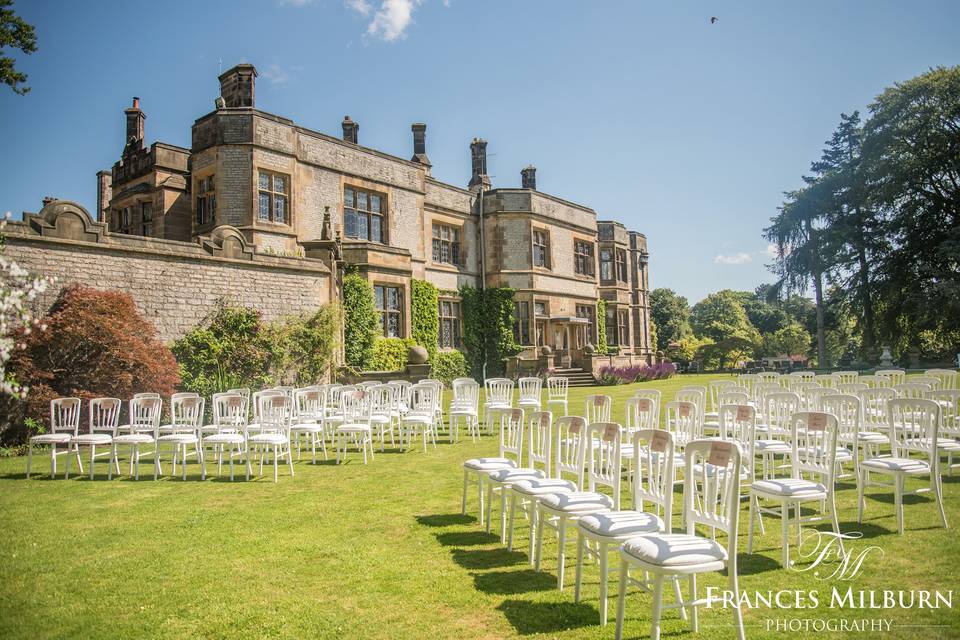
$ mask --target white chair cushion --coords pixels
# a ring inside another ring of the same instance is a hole
[[[69,443],[73,436],[68,433],[48,433],[32,436],[30,439],[31,442],[36,443],[64,444]]]
[[[889,437],[883,434],[867,431],[857,433],[858,440],[863,443],[876,444],[885,444],[890,441]]]
[[[507,467],[516,468],[516,462],[508,458],[496,457],[469,459],[463,463],[464,468],[480,471],[486,471],[507,468]]]
[[[195,434],[173,433],[174,434],[163,435],[158,438],[158,442],[172,442],[180,444],[190,444],[198,442],[198,438]]]
[[[609,496],[593,492],[570,492],[546,495],[540,503],[555,511],[571,513],[590,513],[607,510],[613,508],[613,501]]]
[[[511,484],[512,489],[518,493],[531,496],[538,495],[545,495],[553,493],[569,493],[577,490],[576,484],[568,480],[553,478],[543,478],[539,479],[523,479]]]
[[[92,434],[82,434],[77,436],[72,439],[72,442],[80,444],[109,444],[113,439],[110,434],[94,433]]]
[[[345,424],[338,426],[336,430],[340,433],[355,433],[370,432],[371,428],[368,424],[355,423],[350,424]]]
[[[252,435],[246,440],[251,444],[263,444],[278,445],[287,444],[288,440],[287,437],[282,434],[276,433],[262,433],[260,434]]]
[[[544,471],[530,468],[504,468],[486,472],[491,481],[503,483],[513,480],[518,481],[522,479],[537,479],[545,477]]]
[[[955,452],[960,451],[960,442],[947,438],[937,438],[937,448],[944,451]],[[931,438],[924,438],[919,439],[918,443],[927,448],[929,448],[931,442]]]
[[[784,478],[758,481],[751,485],[752,490],[757,493],[761,493],[773,496],[794,497],[815,497],[827,494],[827,489],[823,484],[803,479]]]
[[[587,515],[578,520],[579,526],[585,530],[604,537],[623,538],[646,533],[653,533],[661,531],[664,525],[663,520],[658,516],[651,513],[632,511],[621,511]]]
[[[873,458],[861,461],[861,466],[866,467],[870,470],[875,471],[893,471],[908,474],[925,474],[930,473],[930,468],[928,463],[924,461],[907,458]]]
[[[137,444],[150,443],[154,442],[153,436],[145,433],[135,433],[131,434],[120,435],[113,439],[115,444]]]
[[[435,418],[433,413],[427,414],[411,413],[406,415],[402,419],[402,423],[407,424],[430,425],[434,422]]]
[[[622,552],[650,564],[665,567],[682,567],[717,562],[725,562],[727,558],[727,550],[714,540],[686,534],[648,534],[629,539],[622,547]]]
[[[298,423],[291,426],[291,430],[298,431],[315,433],[324,431],[322,424],[314,423]]]
[[[242,444],[245,439],[243,435],[238,433],[217,433],[203,438],[203,443],[224,444]]]
[[[780,440],[768,440],[756,440],[755,449],[757,452],[768,453],[792,453],[792,447],[790,444]]]

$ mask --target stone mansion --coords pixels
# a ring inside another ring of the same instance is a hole
[[[651,359],[647,238],[615,221],[598,219],[597,211],[536,190],[536,168],[522,168],[519,188],[492,186],[486,167],[487,141],[475,138],[469,145],[473,172],[464,188],[434,180],[427,151],[425,123],[412,124],[413,149],[409,160],[360,145],[359,124],[345,116],[340,137],[320,133],[255,107],[255,66],[241,63],[222,74],[214,110],[193,122],[190,149],[160,142],[145,145],[145,114],[136,98],[126,112],[126,145],[112,169],[97,172],[97,209],[92,215],[70,201],[49,199],[40,213],[25,213],[23,222],[10,225],[11,251],[26,267],[71,280],[128,290],[168,340],[182,335],[216,298],[228,295],[262,309],[266,316],[311,309],[338,296],[338,272],[350,264],[372,282],[385,336],[410,336],[410,279],[427,279],[440,290],[441,348],[458,348],[462,338],[459,286],[513,287],[515,291],[515,336],[531,360],[547,345],[565,366],[578,366],[597,340],[596,309],[599,298],[606,301],[605,328],[610,352],[632,362]],[[197,308],[178,321],[166,319],[195,301]]]

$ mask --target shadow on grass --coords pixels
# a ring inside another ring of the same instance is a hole
[[[447,514],[421,515],[415,517],[418,524],[430,527],[445,527],[455,525],[461,525],[470,524],[476,522],[476,516],[457,513]]]
[[[543,633],[555,633],[584,627],[597,625],[599,618],[598,610],[593,606],[582,603],[536,603],[520,600],[507,600],[497,607],[519,634],[524,635]]]
[[[486,550],[476,550],[454,549],[450,552],[454,561],[461,566],[468,569],[486,569],[511,566],[526,562],[526,555],[516,551],[511,552],[503,548],[497,548]]]
[[[473,574],[475,588],[483,593],[498,595],[512,595],[540,591],[548,591],[556,588],[557,580],[552,574],[538,573],[531,569],[516,571],[501,571]]]
[[[743,552],[738,555],[738,575],[755,575],[782,568],[779,561],[769,557],[759,554],[756,545],[754,547],[755,553],[749,554]]]
[[[434,535],[441,545],[448,546],[473,546],[493,544],[499,542],[499,536],[493,533],[488,533],[484,531],[469,531],[465,532],[459,532],[439,533]]]

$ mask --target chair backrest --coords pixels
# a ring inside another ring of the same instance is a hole
[[[838,421],[835,415],[824,412],[798,412],[791,418],[791,433],[792,447],[791,466],[793,479],[800,478],[802,473],[811,473],[822,476],[829,491],[833,491],[836,466],[836,455],[838,428]]]
[[[387,384],[377,384],[379,385],[367,387],[365,391],[369,394],[371,415],[383,418],[390,418],[395,411],[397,406],[395,388]]]
[[[518,380],[519,396],[519,400],[539,401],[541,396],[542,380],[538,377],[525,377]]]
[[[381,382],[374,380],[367,380],[359,382],[356,386],[362,388],[369,388],[380,385]]]
[[[939,389],[946,390],[954,390],[958,388],[957,384],[958,380],[958,371],[950,369],[929,369],[924,372],[925,376],[935,377],[940,379],[941,383]]]
[[[432,415],[436,408],[437,390],[436,385],[431,382],[420,382],[413,385],[410,390],[409,414],[426,415]]]
[[[803,397],[803,409],[807,411],[822,411],[822,399],[826,396],[837,394],[838,390],[831,388],[819,387],[806,390]]]
[[[654,429],[659,427],[659,402],[657,398],[634,396],[625,400],[625,421],[624,430],[628,439],[632,433],[639,429]]]
[[[845,444],[858,442],[858,434],[862,427],[862,406],[860,398],[853,394],[834,394],[822,398],[822,411],[835,416],[837,423],[838,437]]]
[[[252,395],[251,401],[253,409],[253,415],[254,421],[259,421],[260,417],[260,411],[263,405],[262,400],[263,398],[281,395],[285,395],[283,391],[275,389],[268,389],[255,392]]]
[[[760,380],[764,382],[775,382],[779,385],[779,380],[781,376],[779,372],[768,371],[764,371],[757,374]]]
[[[833,386],[838,388],[840,384],[848,384],[857,382],[859,377],[859,372],[855,371],[838,371],[831,374],[835,384]]]
[[[326,400],[326,389],[319,387],[308,387],[295,390],[294,395],[294,405],[297,418],[301,423],[314,423],[321,422],[325,416]]]
[[[737,385],[743,387],[752,397],[753,391],[753,387],[761,381],[757,374],[739,374],[735,381]]]
[[[677,390],[674,397],[674,401],[687,401],[695,403],[701,420],[706,408],[706,397],[708,393],[707,387],[696,385],[688,385]]]
[[[851,383],[841,383],[837,384],[836,389],[840,394],[851,394],[855,395],[864,390],[869,388],[869,385],[863,382],[853,382]]]
[[[906,379],[911,383],[924,384],[930,386],[932,390],[939,390],[942,386],[942,381],[940,377],[934,376],[921,375],[919,376],[912,376]]]
[[[669,431],[656,428],[638,430],[631,435],[634,452],[646,451],[646,456],[635,456],[635,469],[632,479],[633,509],[637,511],[645,511],[645,501],[651,501],[656,507],[655,513],[664,521],[666,534],[670,532],[672,515],[672,507],[674,472],[674,456],[675,450],[673,436]]]
[[[622,438],[622,428],[618,423],[608,422],[590,424],[588,428],[588,442],[592,442],[588,452],[589,458],[588,471],[588,491],[597,491],[598,484],[611,488],[614,505],[613,510],[617,512],[620,508],[620,487],[622,472],[621,446]]]
[[[747,454],[753,450],[755,440],[756,408],[743,402],[742,404],[725,404],[720,406],[719,410],[720,438],[724,440],[738,441],[746,457],[753,458]]]
[[[226,393],[238,394],[245,398],[249,400],[250,396],[251,396],[251,392],[250,388],[235,388],[231,389],[227,389]]]
[[[289,433],[292,401],[291,397],[281,391],[277,393],[259,395],[258,401],[258,422],[261,433],[277,433],[285,435]]]
[[[700,439],[687,444],[684,450],[685,473],[684,478],[684,518],[688,534],[695,535],[697,523],[728,534],[728,566],[730,571],[735,571],[737,552],[737,533],[740,502],[740,484],[741,452],[736,442],[711,439]]]
[[[409,401],[409,392],[413,385],[410,381],[404,380],[392,380],[386,383],[399,389],[398,402],[405,404]]]
[[[791,380],[802,382],[814,382],[816,376],[815,372],[811,371],[797,371],[789,373],[788,376]],[[796,382],[792,383],[796,385]]]
[[[513,405],[513,394],[514,384],[512,380],[505,378],[490,378],[485,381],[485,405],[498,404],[509,407]]]
[[[794,392],[781,391],[768,394],[765,399],[764,410],[764,415],[772,437],[776,439],[779,435],[784,439],[790,435],[790,420],[793,414],[801,410],[799,395]]]
[[[130,426],[132,431],[141,433],[150,432],[157,438],[159,432],[160,421],[162,410],[162,400],[158,397],[135,397],[130,400],[129,405]]]
[[[720,405],[719,396],[722,391],[732,389],[736,387],[735,381],[731,380],[714,380],[709,383],[708,390],[708,400],[709,406],[708,411],[714,412],[718,411]]]
[[[914,399],[924,398],[933,390],[931,386],[923,383],[908,382],[904,382],[893,387],[896,392],[898,397]]]
[[[821,387],[828,388],[832,388],[836,385],[836,380],[832,374],[816,374],[814,381],[818,383]]]
[[[788,389],[796,393],[801,396],[801,400],[803,400],[807,390],[814,388],[820,388],[818,384],[814,381],[798,380],[800,381],[794,381]]]
[[[532,411],[527,414],[527,468],[535,468],[541,467],[548,478],[550,475],[553,458],[552,446],[553,428],[552,411]]]
[[[518,466],[522,465],[523,438],[524,432],[524,411],[518,407],[500,413],[500,433],[499,456],[504,457],[513,457]]]
[[[133,399],[144,398],[160,398],[160,394],[153,392],[140,392],[142,393],[137,393],[133,395]]]
[[[748,404],[750,400],[750,396],[746,391],[739,387],[735,389],[723,390],[718,395],[718,409],[726,404],[731,404],[735,405],[744,404]]]
[[[756,405],[761,407],[765,406],[765,400],[766,396],[772,393],[776,393],[783,392],[782,387],[775,383],[758,383],[753,386],[751,398]]]
[[[81,404],[80,398],[72,397],[63,397],[50,400],[50,415],[51,433],[60,432],[70,433],[75,436],[78,434],[80,420]]]
[[[679,448],[683,447],[688,443],[699,438],[702,434],[701,429],[701,423],[697,415],[698,409],[694,402],[682,400],[674,400],[666,404],[666,428],[673,434],[675,445]]]
[[[938,403],[941,407],[941,432],[945,437],[956,438],[960,433],[960,390],[956,389],[943,389],[934,391],[929,394],[928,398]]]
[[[896,457],[908,457],[911,451],[923,452],[928,455],[933,473],[937,473],[939,455],[937,453],[936,439],[938,435],[941,418],[941,406],[933,400],[920,398],[896,398],[887,401],[889,433],[891,441],[891,456]]]
[[[89,433],[108,433],[115,436],[118,426],[122,403],[118,398],[96,398],[89,401]]]
[[[554,437],[552,441],[552,447],[554,451],[554,460],[553,471],[555,477],[561,478],[564,472],[575,476],[577,486],[582,488],[584,475],[584,455],[587,441],[586,437],[587,424],[584,418],[579,416],[562,416],[554,422]]]
[[[872,431],[886,430],[888,423],[888,416],[887,405],[888,401],[896,397],[896,390],[882,386],[861,391],[858,395],[861,401],[861,414],[863,425],[863,430]]]
[[[883,378],[872,374],[862,375],[858,378],[858,382],[867,385],[868,388],[874,388],[879,386],[883,386],[884,380]]]
[[[599,422],[610,422],[612,406],[612,400],[611,396],[600,394],[587,395],[584,402],[584,417],[588,424]]]
[[[568,398],[569,382],[566,377],[552,376],[547,378],[547,387],[548,401],[566,401]]]
[[[247,423],[247,399],[238,393],[225,392],[216,394],[212,397],[214,425],[219,433],[235,433],[244,431]]]
[[[460,408],[477,409],[479,396],[479,385],[475,380],[468,378],[461,378],[453,381],[452,386],[452,399],[451,404]]]
[[[885,369],[881,370],[877,370],[875,373],[876,376],[882,376],[890,381],[884,384],[884,386],[894,387],[896,385],[905,382],[906,372],[901,369]]]
[[[174,433],[199,433],[201,428],[204,414],[205,399],[197,395],[175,394],[171,399],[171,428]]]

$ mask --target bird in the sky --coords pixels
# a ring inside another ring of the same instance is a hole
[[[714,16],[710,18],[710,23],[713,24],[717,22],[718,20],[718,18]]]

